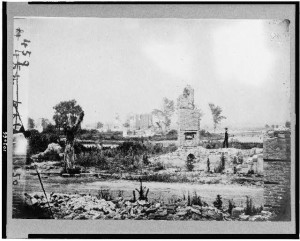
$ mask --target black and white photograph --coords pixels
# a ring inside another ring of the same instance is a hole
[[[218,221],[225,223],[274,223],[291,222],[295,217],[292,210],[291,188],[294,156],[295,104],[291,67],[291,22],[295,19],[279,18],[264,19],[202,18],[128,18],[15,16],[13,20],[12,53],[7,53],[13,64],[8,76],[12,75],[12,125],[7,126],[13,130],[12,143],[12,183],[8,183],[12,190],[12,219],[68,220],[84,222],[117,221],[117,226],[127,221],[161,223],[184,223],[188,221],[203,223]]]

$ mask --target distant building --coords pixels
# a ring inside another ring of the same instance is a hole
[[[47,125],[51,124],[49,120],[44,118],[40,118],[35,121],[35,125],[34,129],[39,130],[37,131],[42,132],[49,126]]]
[[[131,131],[140,130],[146,130],[152,127],[153,125],[153,123],[152,114],[133,114],[128,117],[129,130]]]
[[[121,131],[123,130],[123,126],[121,122],[120,117],[118,114],[116,114],[113,125],[112,131]]]
[[[140,129],[149,129],[152,125],[152,115],[150,114],[143,114],[141,115],[140,116]]]

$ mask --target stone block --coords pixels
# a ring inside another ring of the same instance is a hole
[[[238,218],[244,211],[245,210],[241,207],[236,207],[232,209],[232,214],[231,212],[232,217]]]
[[[239,219],[242,221],[248,221],[250,216],[249,215],[245,215],[243,214],[239,216]]]

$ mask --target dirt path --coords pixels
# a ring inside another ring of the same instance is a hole
[[[253,199],[255,205],[259,206],[263,204],[263,188],[252,186],[250,187],[238,185],[208,184],[178,183],[145,182],[144,182],[143,185],[150,189],[149,194],[149,199],[161,199],[167,202],[173,197],[177,196],[182,198],[183,194],[187,195],[188,191],[191,195],[195,192],[202,197],[203,200],[209,203],[213,202],[219,193],[222,197],[226,206],[228,199],[233,199],[236,204],[245,203],[246,197],[247,195]],[[59,176],[53,177],[49,176],[47,179],[43,179],[43,182],[46,192],[70,193],[89,193],[93,195],[96,195],[100,189],[109,189],[113,196],[117,196],[120,191],[121,191],[124,197],[132,197],[132,191],[139,187],[139,181],[117,180],[100,180],[96,178],[63,178]],[[34,192],[42,192],[41,187],[37,176],[27,175],[25,179],[19,181],[17,185],[13,185],[14,196],[22,195],[25,192],[31,193]]]

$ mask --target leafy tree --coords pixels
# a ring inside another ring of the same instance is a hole
[[[35,125],[34,120],[33,119],[29,117],[28,120],[28,129],[34,129]]]
[[[266,129],[269,129],[270,127],[267,123],[265,126]]]
[[[172,100],[167,99],[169,98],[164,97],[163,100],[163,106],[162,110],[164,114],[168,117],[171,117],[175,110],[174,103],[174,101]]]
[[[63,123],[67,121],[68,119],[68,114],[69,116],[70,114],[72,123],[75,123],[77,117],[82,111],[82,109],[80,105],[77,105],[77,103],[75,99],[68,101],[63,101],[53,107],[55,111],[53,118],[53,119],[55,122],[56,127],[58,128],[62,127]]]
[[[100,129],[104,126],[102,122],[97,122],[97,127],[95,128]]]
[[[226,117],[221,115],[222,111],[222,108],[219,106],[215,106],[214,104],[210,103],[209,102],[209,106],[211,110],[213,118],[214,126],[214,131],[215,131],[217,126],[221,121],[222,119],[226,119]]]
[[[155,123],[159,128],[163,130],[164,126],[168,126],[167,125],[166,121],[167,122],[165,114],[163,113],[164,112],[158,109],[154,109],[152,112],[152,116],[153,114],[156,118]]]
[[[173,114],[175,110],[174,100],[169,100],[168,98],[164,97],[163,100],[163,102],[161,110],[157,109],[152,110],[152,114],[156,116],[158,120],[158,122],[156,123],[161,129],[163,126],[163,125],[167,128],[169,128],[171,123],[171,117]]]
[[[55,126],[53,124],[49,123],[43,130],[43,133],[51,133],[55,134],[57,132]]]
[[[291,128],[291,122],[290,121],[286,121],[285,126],[287,128]]]

